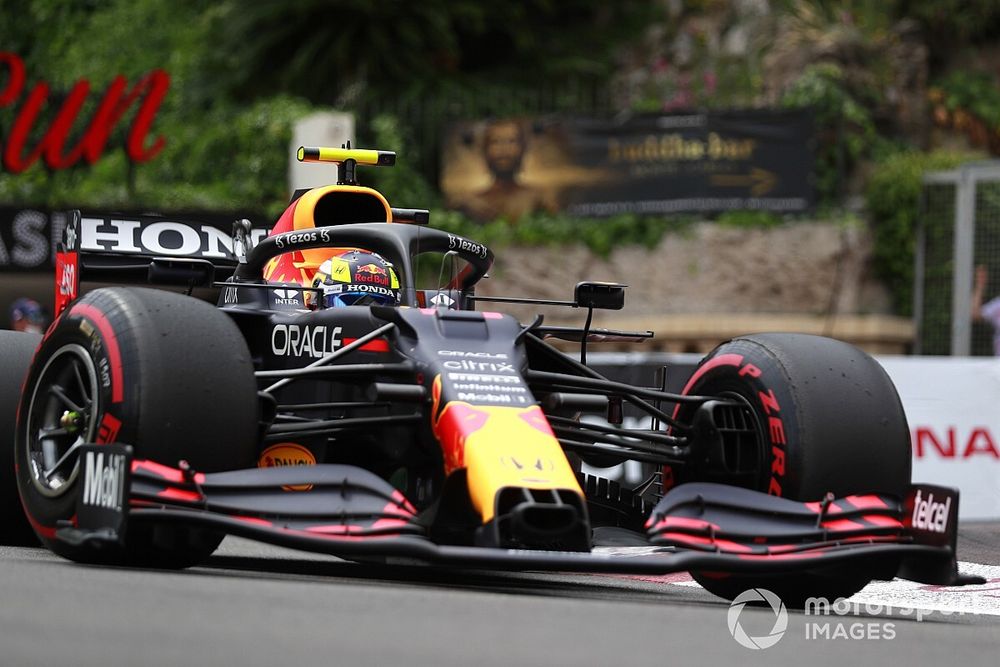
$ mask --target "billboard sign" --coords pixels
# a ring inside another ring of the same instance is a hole
[[[563,211],[580,216],[606,216],[621,213],[664,214],[679,212],[715,212],[739,209],[755,209],[779,212],[803,212],[813,205],[812,111],[800,109],[678,113],[636,116],[621,120],[574,118],[515,118],[453,125],[446,134],[441,186],[450,205],[482,221],[503,217],[514,219],[536,210]]]

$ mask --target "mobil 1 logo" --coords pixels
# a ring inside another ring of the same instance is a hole
[[[105,445],[87,445],[80,448],[77,508],[77,526],[81,531],[103,533],[107,536],[113,536],[120,540],[123,536],[128,508],[128,500],[131,471],[132,449],[128,445],[109,444]]]

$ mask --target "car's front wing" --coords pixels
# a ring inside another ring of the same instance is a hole
[[[130,446],[116,444],[81,447],[81,480],[74,520],[58,528],[56,537],[75,544],[88,542],[116,550],[126,538],[128,525],[134,522],[172,523],[208,529],[286,547],[347,558],[380,559],[461,568],[651,574],[696,571],[773,574],[796,572],[850,563],[856,567],[898,558],[898,576],[933,584],[955,585],[979,581],[958,574],[956,558],[958,492],[951,489],[915,484],[904,503],[880,496],[854,496],[806,504],[716,484],[688,484],[669,492],[656,507],[647,524],[650,545],[660,547],[657,551],[641,550],[638,555],[487,548],[436,544],[430,540],[414,509],[398,490],[371,473],[352,466],[328,465],[244,470],[210,474],[197,473],[183,464],[176,468],[133,458]]]

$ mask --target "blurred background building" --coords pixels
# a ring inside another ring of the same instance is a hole
[[[396,206],[432,208],[432,223],[493,245],[499,260],[482,292],[565,299],[584,277],[630,284],[626,310],[602,324],[658,331],[650,349],[700,353],[731,334],[772,329],[811,331],[850,340],[874,352],[992,355],[992,328],[972,313],[973,267],[987,267],[986,299],[1000,293],[1000,202],[989,160],[1000,151],[999,5],[989,0],[713,0],[444,2],[282,1],[108,0],[104,2],[1,0],[0,13],[0,308],[5,315],[22,296],[52,307],[51,263],[67,209],[244,217],[262,225],[274,220],[296,185],[317,175],[294,172],[288,164],[294,144],[343,142],[398,151],[397,167],[361,173]]]

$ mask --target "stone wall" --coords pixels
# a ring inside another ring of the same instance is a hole
[[[624,311],[595,313],[595,325],[613,328],[659,329],[661,333],[648,347],[678,351],[703,351],[726,337],[755,330],[798,330],[840,336],[879,352],[905,352],[913,334],[909,320],[891,317],[888,294],[871,271],[872,239],[863,225],[820,222],[790,223],[771,228],[735,228],[704,222],[680,232],[665,235],[656,248],[620,247],[605,260],[581,245],[564,247],[498,248],[496,265],[477,292],[482,295],[529,296],[546,299],[571,299],[575,283],[590,279],[628,284]],[[503,309],[529,322],[536,313],[543,313],[550,324],[582,323],[582,313],[567,308],[505,305]]]

